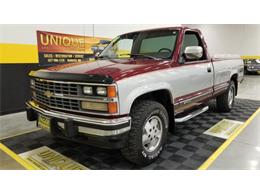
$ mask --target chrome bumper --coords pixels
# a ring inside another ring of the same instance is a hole
[[[48,117],[60,119],[65,120],[71,120],[80,124],[78,125],[78,132],[90,135],[103,136],[113,136],[122,134],[128,131],[130,131],[131,125],[131,117],[128,116],[119,118],[111,119],[97,118],[82,116],[51,110],[47,110],[42,108],[37,104],[33,101],[28,101],[30,102],[26,102],[27,108],[30,108],[36,112]],[[90,125],[92,127],[86,127],[86,125]],[[79,125],[81,124],[85,124],[83,125]]]

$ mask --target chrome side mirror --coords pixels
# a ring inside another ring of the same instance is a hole
[[[101,52],[97,52],[96,54],[95,52],[95,57],[98,57],[99,56]]]
[[[186,59],[189,60],[200,60],[198,59],[202,58],[203,54],[203,48],[200,46],[188,46],[190,47],[186,47],[184,53]]]

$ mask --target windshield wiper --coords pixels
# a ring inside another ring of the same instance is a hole
[[[126,56],[127,55],[131,57],[143,57],[156,60],[160,60],[160,59],[153,56],[148,55],[144,54],[131,54],[127,53],[129,54],[120,54],[120,56]]]
[[[112,59],[108,56],[97,56],[94,58],[99,59]]]
[[[157,60],[158,60],[160,59],[153,56],[142,54],[130,54],[131,57],[138,57],[138,56],[147,58]]]

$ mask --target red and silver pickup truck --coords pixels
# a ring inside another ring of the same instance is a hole
[[[169,27],[128,33],[116,37],[99,55],[95,61],[54,66],[46,69],[30,72],[32,95],[32,99],[27,102],[27,116],[29,121],[37,121],[38,126],[51,132],[54,136],[71,140],[78,141],[105,148],[120,149],[124,157],[134,163],[141,165],[149,164],[159,156],[166,141],[168,130],[173,132],[175,123],[182,123],[208,110],[207,102],[216,97],[218,111],[229,112],[232,108],[238,89],[238,84],[243,80],[243,61],[237,56],[216,56],[212,59],[208,52],[206,44],[200,31],[196,29],[191,29],[184,27]]]

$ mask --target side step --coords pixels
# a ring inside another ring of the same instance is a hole
[[[206,106],[202,108],[201,108],[190,113],[187,113],[189,114],[184,116],[184,117],[179,118],[175,118],[175,122],[178,123],[186,122],[187,121],[194,117],[207,111],[209,108],[210,107]]]

